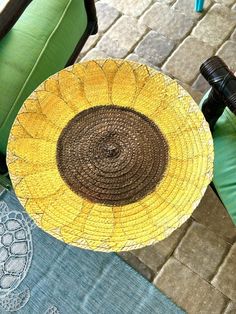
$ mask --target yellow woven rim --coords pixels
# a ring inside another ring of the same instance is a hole
[[[11,178],[16,194],[23,205],[39,227],[55,237],[69,244],[83,248],[101,251],[122,251],[135,249],[152,244],[165,238],[188,219],[200,201],[212,178],[213,162],[213,146],[211,134],[202,113],[190,96],[176,81],[149,67],[135,62],[108,59],[81,63],[65,69],[49,78],[37,88],[25,102],[18,115],[11,130],[8,147],[7,161]],[[169,146],[169,161],[164,176],[153,192],[136,202],[122,206],[109,206],[91,202],[74,193],[63,180],[58,170],[56,160],[56,149],[59,136],[69,121],[78,113],[94,106],[110,104],[132,108],[148,117],[159,127]]]

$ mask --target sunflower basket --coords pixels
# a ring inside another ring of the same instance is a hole
[[[198,107],[191,97],[175,80],[147,66],[128,61],[107,59],[81,63],[65,69],[50,77],[35,90],[25,102],[18,115],[12,128],[8,146],[7,161],[11,178],[16,194],[28,213],[42,229],[62,241],[81,248],[108,252],[131,250],[152,244],[165,238],[188,219],[200,201],[212,177],[213,159],[213,144],[208,125]]]

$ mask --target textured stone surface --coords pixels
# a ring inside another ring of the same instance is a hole
[[[202,42],[194,37],[188,37],[177,49],[170,57],[164,65],[163,70],[166,71],[182,81],[186,83],[191,83],[197,76],[199,72],[199,66],[208,58],[213,54],[213,48],[207,44]]]
[[[96,44],[98,41],[101,35],[98,33],[95,35],[93,35],[89,37],[84,46],[80,54],[81,55],[83,55],[90,51]]]
[[[117,254],[124,260],[138,272],[144,276],[147,280],[152,281],[154,277],[154,273],[149,267],[144,264],[135,256],[132,253],[128,252],[122,252]]]
[[[235,314],[236,312],[236,303],[230,302],[229,303],[224,313],[225,314]]]
[[[158,249],[156,245],[152,246],[150,246],[137,250],[131,252],[143,263],[153,270],[154,273],[158,273],[156,272],[163,266],[167,259],[167,257]]]
[[[143,0],[139,1],[133,0],[118,0],[120,1],[114,0],[103,0],[103,1],[108,3],[113,6],[124,14],[135,17],[139,17],[151,4],[152,0]]]
[[[151,246],[137,250],[132,251],[132,253],[136,256],[145,264],[150,268],[156,273],[164,264],[173,252],[183,235],[184,235],[190,224],[190,220],[187,221],[187,222],[178,229],[173,232],[169,237],[162,241],[152,246]]]
[[[136,17],[140,16],[148,7],[151,4],[152,0],[138,0],[140,1],[134,0],[103,0],[103,1],[108,3],[123,13],[127,15],[133,16]]]
[[[236,301],[236,242],[232,247],[230,251],[225,259],[218,272],[212,281],[212,284],[224,294],[234,301]]]
[[[235,0],[215,0],[215,2],[228,6],[229,6],[235,3]]]
[[[236,14],[231,10],[223,5],[215,4],[199,23],[196,26],[193,31],[193,35],[197,38],[201,40],[214,47],[221,45],[225,38],[229,35],[233,28],[236,24]]]
[[[210,231],[204,226],[198,223],[194,222],[189,229],[181,241],[175,252],[175,257],[180,261],[191,269],[205,279],[211,279],[214,275],[222,261],[225,256],[229,250],[230,246],[223,239],[219,237],[214,233]]]
[[[135,61],[140,63],[145,64],[156,69],[158,69],[157,67],[152,64],[148,61],[134,53],[131,54],[126,57],[127,60]]]
[[[115,21],[119,16],[120,14],[118,10],[108,4],[101,1],[97,2],[99,3],[96,3],[97,16],[98,20],[98,26],[99,32],[103,32],[107,30]]]
[[[82,59],[82,61],[93,59],[106,58],[107,56],[107,54],[100,50],[96,48],[94,48],[88,52]]]
[[[97,47],[112,57],[122,58],[125,57],[135,44],[139,41],[146,31],[146,27],[138,22],[138,20],[132,17],[122,16],[106,34],[102,38],[98,44]]]
[[[176,258],[171,257],[164,266],[158,274],[154,281],[154,283],[157,287],[171,298],[175,302],[185,310],[189,314],[195,314],[199,313],[203,314],[221,314],[226,305],[227,299],[218,291],[207,282],[195,273],[175,259]]]
[[[155,0],[152,2],[158,2],[166,4],[171,4],[177,0]]]
[[[231,69],[232,70],[235,72],[236,70],[236,42],[234,41],[226,41],[223,45],[219,50],[217,53],[217,55],[219,55]]]
[[[196,1],[182,0],[177,0],[174,5],[173,8],[188,16],[190,15],[191,16],[194,18],[198,19],[202,18],[202,13],[195,12],[194,7],[194,2]],[[213,2],[213,0],[205,0],[204,3],[204,10],[206,11]]]
[[[160,65],[167,57],[173,49],[175,45],[174,42],[171,41],[162,35],[159,34],[154,31],[150,31],[139,44],[135,49],[135,53],[142,57],[151,63],[155,65]]]
[[[235,29],[231,36],[231,40],[236,41],[236,27]],[[236,6],[235,7],[236,9]]]
[[[210,230],[214,232],[219,236],[223,238],[230,243],[234,243],[236,240],[236,228],[233,223],[230,217],[225,208],[213,190],[209,187],[206,192],[201,202],[192,215],[195,220],[205,226]]]
[[[171,40],[179,40],[183,38],[191,29],[193,25],[193,20],[189,17],[171,8],[167,5],[157,2],[144,14],[140,20],[143,23]]]
[[[210,85],[209,84],[200,73],[197,78],[194,82],[192,86],[195,89],[203,93],[204,94],[210,89]]]

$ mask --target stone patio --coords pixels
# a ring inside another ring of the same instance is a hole
[[[199,67],[204,60],[215,54],[221,56],[232,69],[236,72],[236,0],[205,0],[205,9],[203,13],[195,13],[193,8],[194,0],[101,0],[96,2],[99,22],[99,33],[88,40],[78,60],[109,57],[124,58],[148,64],[161,70],[180,81],[198,102],[209,86],[199,74]],[[211,188],[209,187],[201,203],[192,216],[180,229],[175,231],[170,237],[153,246],[130,252],[120,254],[125,260],[187,312],[212,314],[223,313],[236,313],[236,229],[233,225],[225,209]]]

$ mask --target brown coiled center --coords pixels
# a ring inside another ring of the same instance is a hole
[[[74,117],[63,130],[59,138],[57,145],[57,162],[60,175],[72,191],[93,202],[116,206],[128,204],[137,201],[153,191],[162,178],[168,162],[168,145],[164,137],[158,127],[147,117],[129,108],[112,105],[94,107],[83,111]]]

